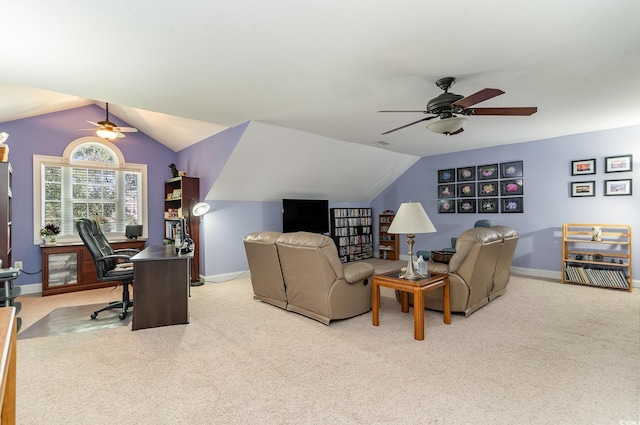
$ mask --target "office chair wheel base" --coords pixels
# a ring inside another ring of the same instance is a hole
[[[120,313],[118,316],[120,320],[124,320],[126,316],[126,312],[122,312],[124,313]]]
[[[97,315],[97,313],[92,313],[90,317],[92,320],[96,319]]]

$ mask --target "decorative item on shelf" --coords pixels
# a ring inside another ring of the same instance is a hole
[[[178,174],[180,177],[185,177],[187,176],[187,172],[185,171],[179,171]]]
[[[413,261],[412,259],[415,234],[420,233],[430,233],[437,232],[421,204],[418,202],[410,202],[408,203],[402,203],[389,228],[388,233],[403,234],[407,235],[408,254],[409,258],[407,267],[405,273],[400,277],[409,280],[417,280],[422,278],[423,276],[415,272]]]
[[[596,226],[592,227],[592,241],[596,241],[598,242],[602,241],[602,231],[600,226]]]
[[[0,132],[0,161],[3,162],[8,162],[8,160],[9,146],[4,143],[8,139],[9,135],[9,134],[5,132]]]
[[[55,244],[57,239],[57,235],[60,233],[60,229],[57,225],[53,224],[48,224],[40,230],[40,235],[42,239],[44,245],[50,245]]]
[[[593,254],[593,261],[603,262],[603,255],[599,253],[595,253],[597,254]]]
[[[175,178],[179,176],[179,172],[177,169],[176,165],[173,163],[172,162],[169,166],[169,169],[170,167],[172,173],[172,177]]]

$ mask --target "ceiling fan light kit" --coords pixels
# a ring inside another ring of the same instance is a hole
[[[426,110],[385,110],[377,112],[402,112],[432,114],[432,115],[391,130],[381,133],[384,135],[413,125],[421,122],[439,118],[427,124],[426,128],[435,133],[449,135],[454,135],[462,132],[468,116],[475,115],[514,116],[529,116],[537,112],[537,107],[511,107],[489,108],[470,108],[479,103],[503,94],[503,90],[492,88],[486,88],[466,97],[452,93],[448,91],[455,82],[455,77],[445,77],[438,80],[435,84],[445,92],[427,102]]]
[[[427,124],[426,128],[435,133],[448,135],[453,134],[457,134],[457,132],[460,132],[467,121],[467,117],[463,117],[453,116],[455,117],[446,118],[434,121]]]
[[[117,138],[118,136],[116,132],[108,129],[98,129],[96,132],[97,136],[108,140],[113,140]]]
[[[89,123],[94,125],[98,127],[95,131],[97,136],[109,140],[113,140],[117,138],[122,138],[126,137],[122,132],[137,132],[138,130],[132,127],[120,127],[116,126],[113,122],[109,121],[109,105],[110,104],[106,103],[106,116],[105,120],[96,122],[88,121]],[[83,130],[88,130],[92,131],[95,129],[80,129]]]

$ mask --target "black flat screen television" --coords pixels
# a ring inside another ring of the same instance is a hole
[[[290,199],[282,199],[283,223],[283,232],[289,232],[304,231],[316,233],[329,233],[329,205],[328,200]]]

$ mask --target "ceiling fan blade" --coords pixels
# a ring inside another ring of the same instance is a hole
[[[484,115],[507,116],[529,116],[537,112],[537,107],[500,107],[496,108],[473,108],[473,115]]]
[[[460,133],[464,131],[464,130],[461,126],[461,128],[453,132],[447,134],[450,135],[455,135]]]
[[[428,113],[428,111],[422,110],[383,110],[377,112],[382,113],[395,112],[399,112],[406,113],[404,112],[419,113]]]
[[[121,139],[126,137],[126,135],[122,133],[118,132],[116,132],[117,136],[117,138]]]
[[[89,123],[96,126],[100,127],[101,125],[98,123],[91,121],[86,121]]]
[[[138,129],[131,127],[114,127],[114,131],[119,132],[137,132],[138,130]]]
[[[396,131],[413,125],[419,123],[423,121],[426,121],[437,117],[437,115],[421,119],[402,126],[382,133],[382,135],[388,134]]]
[[[452,105],[459,106],[463,108],[468,108],[468,107],[492,98],[500,95],[505,93],[502,90],[489,88],[486,88],[473,94],[453,103]]]

